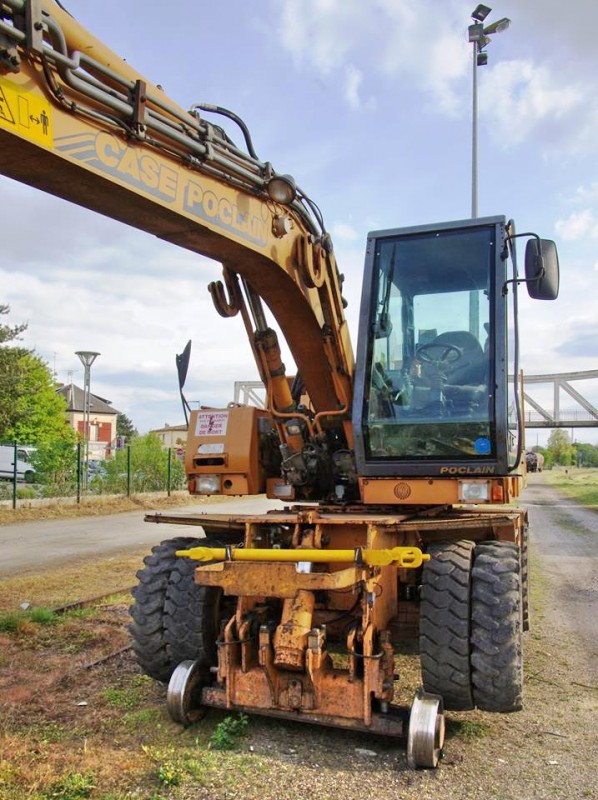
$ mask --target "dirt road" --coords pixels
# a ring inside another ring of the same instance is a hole
[[[552,621],[557,631],[562,631],[564,636],[570,636],[573,632],[579,639],[579,652],[586,664],[590,683],[598,684],[598,513],[581,507],[560,494],[556,496],[553,488],[543,482],[542,476],[532,475],[524,497],[525,504],[529,511],[531,542],[541,561],[541,579],[546,585],[547,590],[544,594],[544,612]]]

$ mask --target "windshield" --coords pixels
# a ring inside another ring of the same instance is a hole
[[[368,372],[363,419],[367,459],[443,459],[467,456],[478,459],[493,456],[493,365],[488,344],[492,324],[491,267],[494,263],[494,228],[484,227],[428,233],[379,240],[376,255],[376,283],[372,296]]]

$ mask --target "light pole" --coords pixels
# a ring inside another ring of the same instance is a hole
[[[95,360],[101,354],[93,351],[76,351],[76,355],[78,356],[84,367],[84,421],[85,455],[84,460],[85,468],[83,482],[84,487],[87,487],[88,482],[89,460],[90,421],[90,375],[91,367]]]
[[[471,17],[474,22],[468,29],[469,40],[472,44],[473,58],[473,93],[472,118],[472,218],[477,218],[478,214],[478,143],[477,118],[478,114],[477,101],[477,67],[486,65],[488,61],[488,54],[481,51],[490,43],[492,35],[506,30],[511,25],[511,19],[503,18],[485,27],[484,22],[493,9],[480,3],[472,13]]]

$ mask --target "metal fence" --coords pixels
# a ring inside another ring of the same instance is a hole
[[[50,445],[26,445],[16,442],[0,442],[0,501],[10,502],[13,509],[17,507],[19,500],[28,501],[35,499],[72,497],[79,503],[84,496],[113,495],[127,496],[148,492],[163,492],[168,494],[186,487],[186,478],[180,448],[162,448],[159,442],[140,437],[105,459],[86,461],[84,444],[54,443]]]

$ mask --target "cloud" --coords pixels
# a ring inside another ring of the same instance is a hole
[[[588,102],[587,89],[578,84],[568,83],[554,74],[547,66],[540,66],[529,60],[515,60],[499,63],[486,73],[480,95],[480,109],[482,114],[493,121],[491,128],[495,138],[504,144],[517,144],[531,137],[535,130],[543,128],[542,146],[561,139],[563,134],[579,138],[579,132],[573,132],[574,123],[578,125]]]
[[[352,242],[358,240],[359,235],[355,228],[346,223],[339,222],[334,224],[332,227],[332,233],[334,238],[340,240],[347,242]]]
[[[568,219],[563,220],[559,219],[555,225],[558,235],[564,239],[569,241],[578,240],[589,237],[598,238],[598,222],[590,209],[586,209],[579,212],[575,212],[570,215]]]
[[[360,93],[370,78],[382,76],[392,81],[401,76],[422,87],[436,108],[451,115],[457,113],[460,105],[453,84],[466,74],[469,51],[462,32],[461,9],[455,4],[443,8],[443,15],[434,19],[434,36],[430,35],[430,18],[423,14],[417,0],[378,0],[373,5],[344,0],[283,0],[277,37],[298,68],[310,68],[326,78],[338,72],[343,80],[345,102],[354,110],[363,106]]]
[[[345,96],[352,109],[359,109],[362,104],[359,95],[359,91],[363,81],[363,73],[359,70],[351,65],[346,66],[346,73]]]
[[[595,361],[596,353],[596,343],[598,340],[598,322],[592,319],[579,319],[574,321],[569,325],[564,339],[555,349],[558,354],[571,358],[589,358]]]

